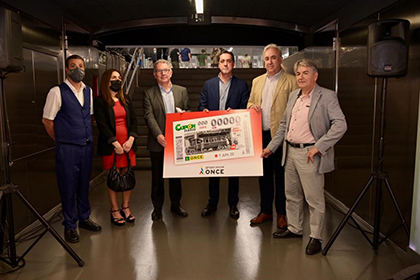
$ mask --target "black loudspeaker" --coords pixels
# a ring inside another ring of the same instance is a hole
[[[393,19],[388,20],[383,20],[374,22],[368,26],[368,75],[374,77],[399,77],[407,75],[409,35],[409,28],[410,24],[408,20]]]
[[[23,69],[23,59],[22,38],[21,23],[20,16],[16,13],[3,7],[0,7],[0,69],[8,71],[17,71]]]

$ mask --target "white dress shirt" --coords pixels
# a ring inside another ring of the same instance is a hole
[[[262,94],[262,100],[261,104],[262,112],[262,121],[263,131],[267,131],[270,130],[271,118],[271,109],[273,101],[274,92],[276,88],[282,70],[280,70],[280,71],[271,77],[267,74],[266,80],[264,86]],[[280,118],[283,116],[279,116]]]
[[[46,102],[44,106],[43,113],[43,117],[50,120],[54,120],[58,112],[61,108],[62,101],[61,94],[59,86],[54,86],[56,87],[51,88],[47,96]],[[82,85],[78,92],[71,83],[66,78],[65,82],[69,87],[75,95],[82,107],[84,104],[84,96],[83,91],[86,86],[82,81]],[[91,116],[93,113],[93,100],[92,89],[90,89],[90,108]]]

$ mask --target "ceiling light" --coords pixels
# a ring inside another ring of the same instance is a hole
[[[203,1],[205,0],[195,0],[196,13],[199,14],[203,14],[204,12],[204,8]]]

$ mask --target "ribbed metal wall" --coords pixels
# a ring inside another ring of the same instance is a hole
[[[63,73],[62,64],[62,53],[60,49],[60,32],[49,27],[36,20],[22,16],[24,66],[25,70],[21,73],[13,73],[8,75],[4,82],[5,99],[7,104],[7,119],[11,134],[11,161],[10,172],[11,182],[18,185],[19,189],[41,214],[46,213],[61,202],[56,182],[55,171],[55,159],[54,142],[46,133],[42,123],[42,114],[47,94],[52,87],[59,84],[62,80]],[[17,197],[13,197],[13,208],[15,220],[15,229],[16,233],[32,223],[35,219],[31,212],[25,207]],[[95,157],[92,178],[96,177],[102,170],[100,159]],[[97,73],[97,69],[88,68],[85,82],[90,85],[93,74]],[[80,49],[70,46],[73,50],[80,51]],[[89,52],[88,48],[84,47],[83,52]],[[82,52],[83,57],[87,57]],[[90,68],[90,64],[85,64]],[[2,183],[4,178],[0,178]]]
[[[379,14],[375,15],[340,33],[341,45],[339,52],[338,87],[339,100],[346,117],[349,129],[337,146],[336,159],[337,168],[329,177],[326,190],[349,207],[351,206],[377,166],[379,123],[382,79],[375,79],[367,76],[367,26],[375,20],[393,18],[407,19],[411,22],[410,35],[409,69],[406,77],[388,79],[386,107],[385,149],[384,170],[388,172],[390,184],[405,218],[410,226],[414,173],[415,154],[420,81],[419,53],[420,49],[416,37],[420,23],[418,19],[419,8],[417,1],[412,0],[403,2]],[[386,233],[400,222],[390,197],[384,187],[381,220],[381,232]],[[355,211],[355,212],[372,225],[374,220],[375,194],[375,183]],[[402,228],[390,238],[404,250],[408,244],[408,238]]]

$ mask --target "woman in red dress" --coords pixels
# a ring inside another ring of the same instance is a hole
[[[135,156],[136,146],[135,141],[137,137],[137,122],[130,97],[124,94],[122,88],[121,75],[119,71],[115,69],[109,69],[102,75],[101,82],[101,95],[94,100],[94,110],[97,126],[99,131],[98,144],[98,154],[102,156],[104,169],[109,170],[113,165],[115,153],[116,155],[116,166],[119,173],[127,172],[128,162],[127,152],[129,155],[131,166],[136,166],[136,154]],[[122,199],[121,210],[119,207],[117,193],[112,190],[107,188],[111,206],[110,214],[112,223],[116,225],[121,226],[127,222],[131,223],[135,221],[135,217],[131,212],[129,206],[131,191],[122,192]]]

